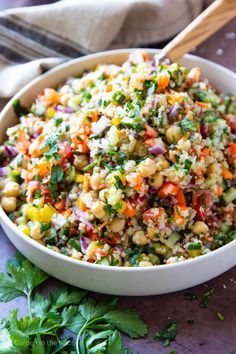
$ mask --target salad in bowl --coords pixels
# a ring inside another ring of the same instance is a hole
[[[89,70],[77,77],[71,76],[58,86],[45,88],[27,110],[18,99],[14,101],[14,108],[19,118],[18,124],[7,129],[7,138],[0,148],[1,166],[0,170],[1,206],[8,216],[27,237],[62,255],[86,262],[114,266],[141,267],[175,263],[210,253],[236,238],[236,173],[236,98],[230,94],[221,94],[208,80],[203,78],[198,67],[189,68],[177,63],[166,65],[159,64],[155,55],[150,59],[145,51],[134,51],[122,65],[100,64],[93,70]]]

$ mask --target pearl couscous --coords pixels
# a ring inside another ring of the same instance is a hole
[[[0,170],[1,204],[6,213],[25,235],[55,251],[80,260],[100,264],[124,266],[152,266],[177,262],[208,253],[236,238],[236,219],[235,203],[236,199],[236,99],[230,94],[221,94],[205,79],[201,78],[199,68],[188,69],[176,63],[165,65],[159,64],[154,56],[150,61],[145,52],[134,52],[122,66],[100,64],[92,71],[84,73],[81,77],[71,77],[56,89],[48,88],[38,96],[29,110],[21,106],[17,99],[14,103],[14,108],[19,117],[19,123],[7,130],[8,139],[0,148],[1,166]]]

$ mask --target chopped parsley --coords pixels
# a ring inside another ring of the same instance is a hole
[[[49,184],[49,189],[52,197],[54,200],[57,196],[58,195],[57,190],[57,183],[58,183],[63,180],[64,173],[61,167],[57,165],[53,165],[51,171],[50,181]]]
[[[197,126],[196,122],[193,121],[187,117],[186,117],[179,123],[181,128],[181,131],[182,129],[183,133],[186,133],[190,131],[195,132],[197,131]]]
[[[50,229],[51,227],[51,222],[41,222],[40,225],[40,231],[43,232],[44,232]]]
[[[177,330],[177,326],[176,321],[172,321],[168,322],[165,328],[157,332],[156,333],[154,337],[156,339],[161,340],[164,347],[165,347],[169,346],[170,342],[176,338]]]
[[[27,115],[29,113],[28,109],[21,105],[21,103],[19,99],[15,99],[12,104],[14,111],[18,117],[20,117],[24,115]]]

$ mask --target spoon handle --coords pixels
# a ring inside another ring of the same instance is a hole
[[[187,53],[206,39],[219,29],[231,19],[236,15],[236,0],[216,0],[203,12],[171,41],[164,47],[162,51],[168,59],[172,62],[174,62],[181,57],[186,53]]]

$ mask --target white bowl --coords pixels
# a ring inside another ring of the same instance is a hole
[[[175,264],[136,268],[98,265],[76,260],[49,250],[21,232],[17,227],[8,217],[2,209],[0,209],[0,219],[2,226],[8,237],[18,250],[39,267],[51,275],[67,283],[90,290],[108,294],[121,295],[151,295],[171,292],[191,287],[217,276],[236,265],[236,240],[206,255]],[[98,63],[115,64],[120,64],[126,60],[128,55],[133,49],[127,49],[103,52],[86,56],[63,64],[34,80],[20,91],[5,107],[0,116],[0,141],[3,142],[6,129],[15,124],[17,120],[12,108],[13,99],[19,98],[23,105],[30,106],[38,93],[42,92],[45,87],[54,87],[65,80],[68,76],[77,75],[88,69],[93,69]],[[210,61],[191,55],[186,55],[180,62],[189,67],[197,66],[201,68],[202,75],[208,78],[219,90],[236,93],[236,74]],[[159,51],[152,49],[146,49],[151,56]]]

